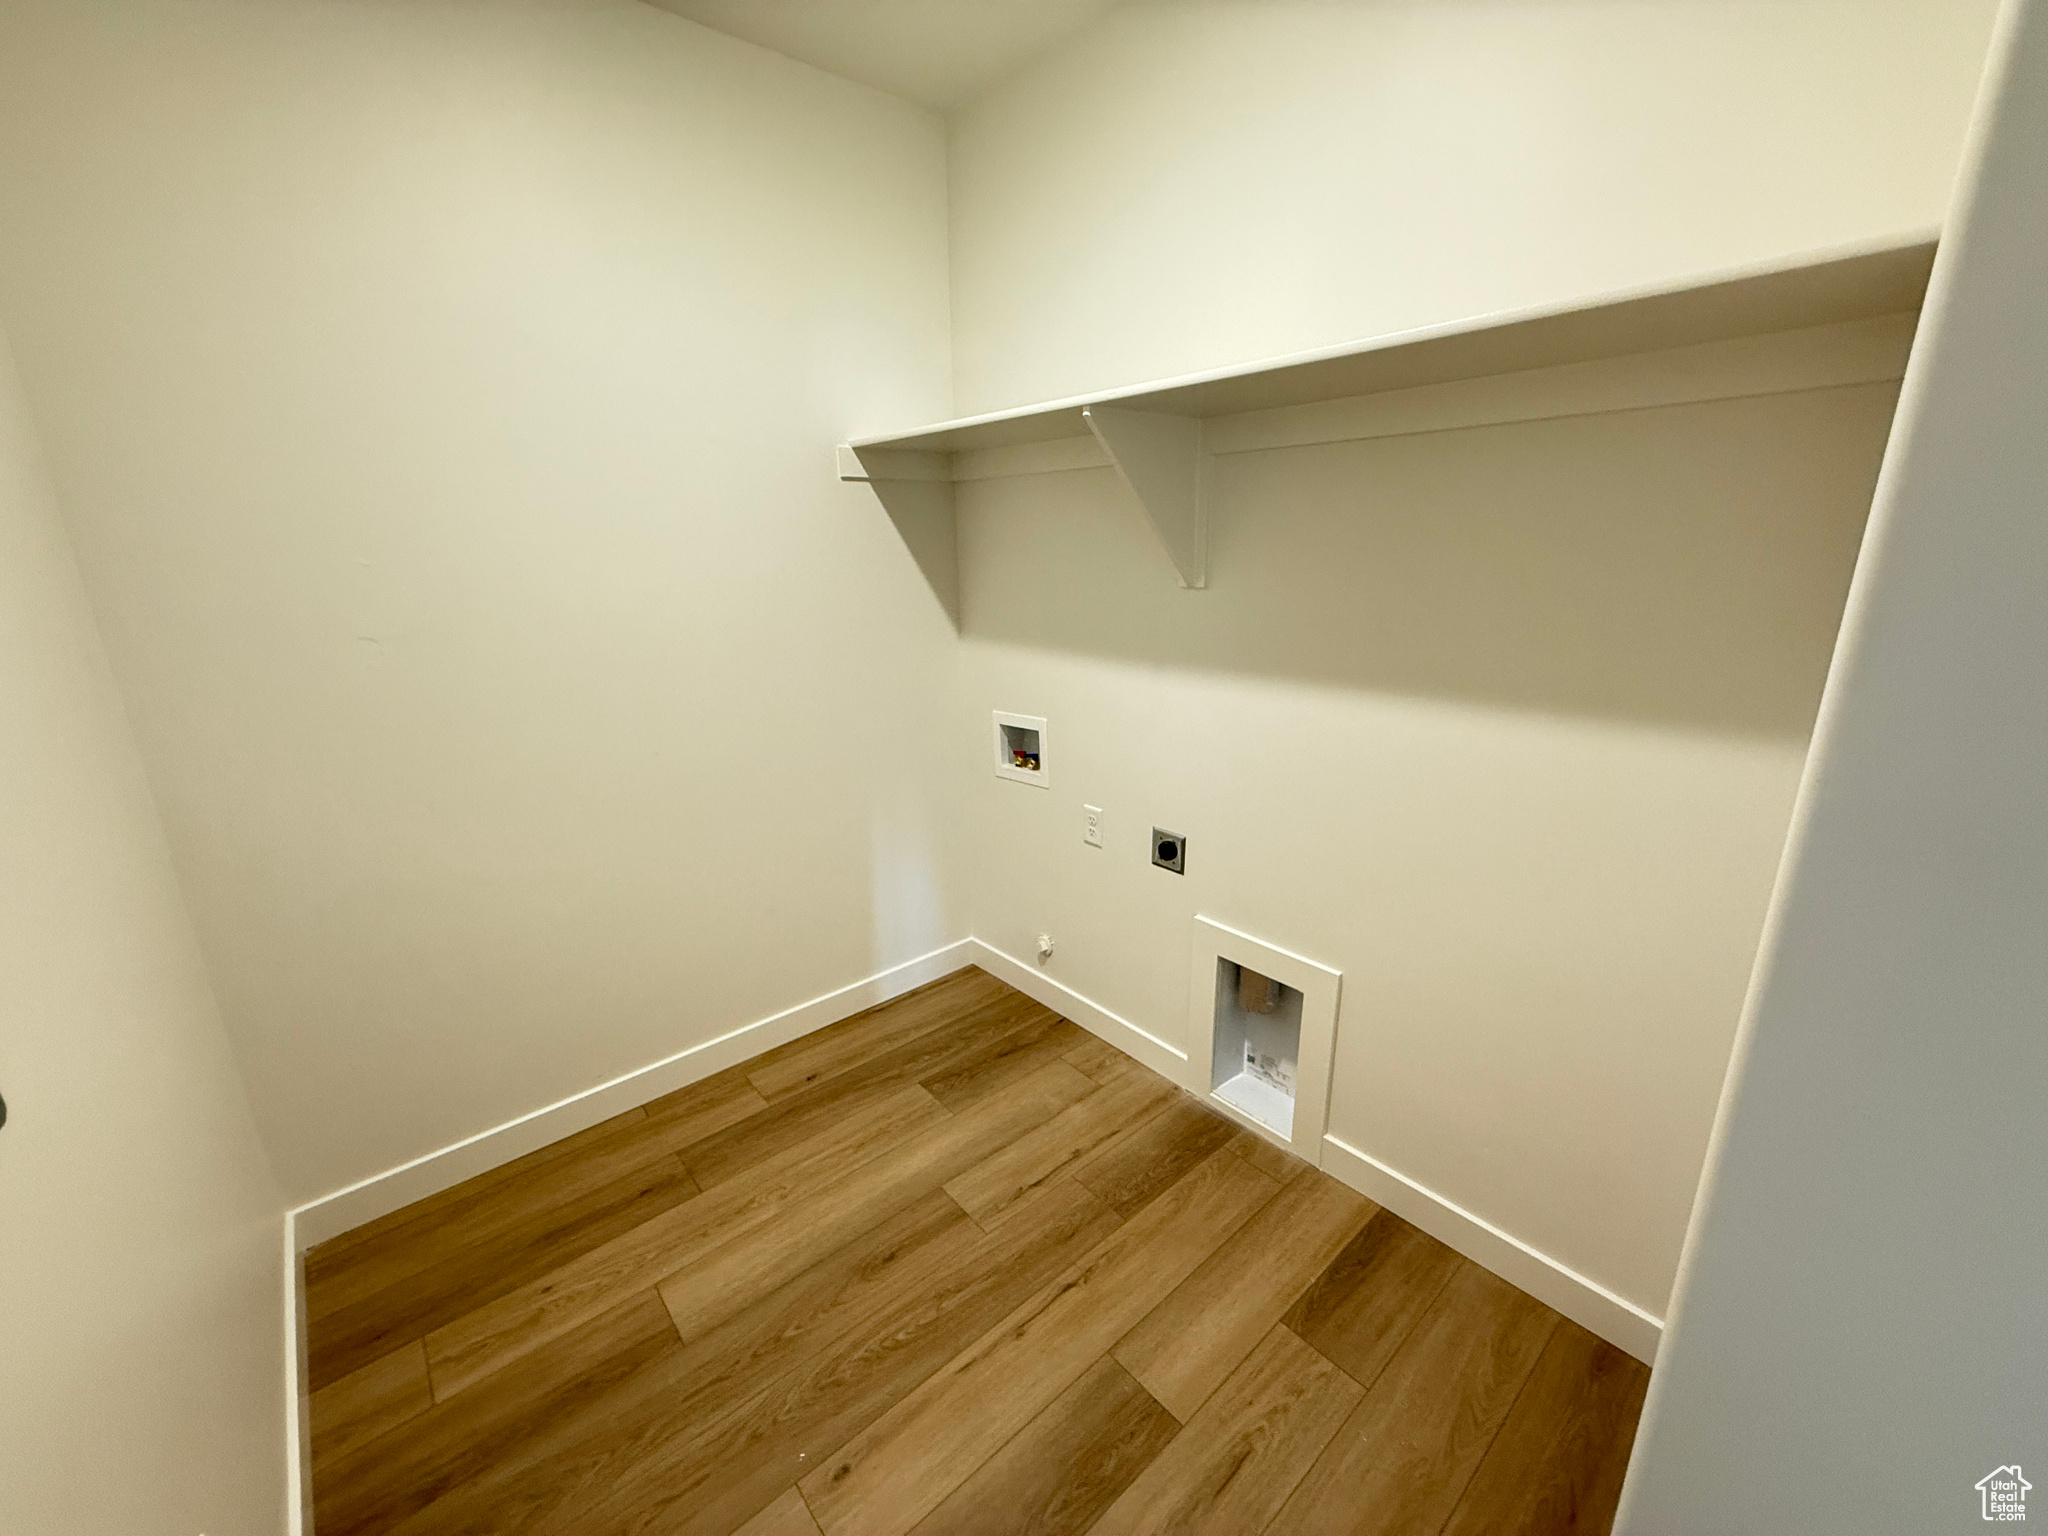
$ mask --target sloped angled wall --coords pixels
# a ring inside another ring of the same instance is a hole
[[[128,1536],[143,1530],[270,1536],[284,1521],[283,1212],[50,487],[4,339],[0,336],[0,1086],[10,1113],[0,1143],[0,1343],[8,1385],[0,1399],[0,1520],[23,1536]]]

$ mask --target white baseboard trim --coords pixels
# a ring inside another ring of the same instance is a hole
[[[311,1536],[313,1525],[311,1503],[310,1414],[307,1387],[304,1271],[303,1253],[297,1242],[293,1212],[286,1212],[283,1223],[284,1347],[285,1376],[286,1494],[285,1528],[289,1536]]]
[[[1638,1359],[1652,1364],[1662,1333],[1661,1320],[1440,1195],[1331,1135],[1324,1135],[1314,1160],[1328,1173]],[[1207,1085],[1183,1052],[1026,963],[977,938],[971,941],[974,963],[1205,1100]]]
[[[1068,1020],[1080,1025],[1171,1081],[1186,1087],[1189,1077],[1188,1055],[1031,966],[983,941],[973,938],[971,961]]]
[[[1646,1364],[1653,1364],[1662,1333],[1661,1320],[1424,1186],[1390,1168],[1331,1134],[1324,1137],[1322,1167],[1329,1174]]]
[[[979,961],[982,947],[971,940],[962,940],[745,1026],[298,1207],[289,1213],[288,1227],[300,1252],[661,1096]]]
[[[778,1013],[285,1213],[284,1264],[287,1520],[289,1536],[313,1536],[304,1303],[304,1251],[317,1244],[646,1102],[970,965],[979,966],[1174,1082],[1187,1087],[1191,1070],[1187,1054],[1033,967],[979,939],[968,938]],[[1325,1171],[1637,1358],[1653,1363],[1662,1321],[1334,1136],[1323,1137],[1320,1161]]]

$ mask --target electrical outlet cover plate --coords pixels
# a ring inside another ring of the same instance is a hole
[[[1177,874],[1185,874],[1186,839],[1179,834],[1154,827],[1152,831],[1152,863],[1156,866]]]
[[[1084,805],[1084,843],[1099,848],[1103,847],[1103,813],[1101,807]]]

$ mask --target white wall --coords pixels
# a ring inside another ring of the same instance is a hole
[[[1136,5],[955,121],[951,147],[932,116],[625,0],[16,1],[0,23],[0,298],[225,1012],[287,1194],[305,1199],[974,930],[1018,954],[1050,928],[1061,978],[1168,1038],[1184,1027],[1188,919],[1197,908],[1348,972],[1332,1131],[1652,1311],[1661,1310],[1892,400],[1882,385],[1264,454],[1229,463],[1206,594],[1172,588],[1112,476],[1098,471],[963,487],[961,645],[867,492],[829,479],[835,439],[947,414],[949,284],[960,409],[1102,385],[1938,221],[1989,1],[1873,10],[1832,0]],[[980,768],[990,706],[1052,714],[1058,767],[1050,796],[997,783]],[[1139,839],[1154,820],[1194,839],[1185,883],[1146,868]],[[1080,846],[1081,800],[1109,807],[1111,848]]]
[[[951,159],[956,396],[960,414],[1184,373],[1490,311],[1662,280],[1940,222],[1995,0],[1129,0],[1069,48],[955,116]]]
[[[2004,93],[1987,93],[1982,163],[1941,254],[1825,704],[1712,1162],[1616,1530],[1638,1536],[1745,1536],[1756,1531],[1930,1534],[1984,1528],[1977,1482],[2002,1465],[2025,1467],[2036,1521],[2048,1486],[2048,1116],[2048,807],[2043,804],[2048,745],[2048,526],[2042,490],[2048,471],[2048,7],[2016,4]]]
[[[128,1536],[145,1530],[247,1536],[276,1531],[283,1516],[282,1211],[171,867],[170,859],[46,478],[4,339],[0,339],[0,1087],[10,1111],[0,1142],[0,1521],[17,1536]]]
[[[1893,398],[1890,386],[1868,386],[1226,458],[1212,530],[1211,588],[1180,591],[1113,470],[962,485],[966,631],[962,733],[985,732],[991,707],[1048,715],[1056,759],[1044,792],[978,775],[970,803],[976,934],[1020,957],[1049,929],[1057,979],[1185,1050],[1190,920],[1197,911],[1346,972],[1329,1133],[1454,1200],[1657,1316],[1667,1294]],[[1190,838],[1185,879],[1150,868],[1146,838],[1155,823]],[[1081,844],[1081,804],[1106,808],[1107,847]]]
[[[0,12],[0,301],[264,1132],[288,1196],[314,1196],[962,936],[944,868],[951,774],[941,729],[954,668],[952,633],[884,519],[852,515],[832,474],[831,445],[851,432],[945,412],[948,362],[943,128],[932,115],[628,0],[18,1]]]
[[[1184,1045],[1190,917],[1198,911],[1346,972],[1330,1132],[1655,1316],[1664,1309],[1894,396],[1872,385],[1225,458],[1207,591],[1178,591],[1113,472],[1097,470],[962,485],[964,740],[983,741],[992,707],[1050,716],[1056,760],[1049,793],[1011,787],[983,771],[969,803],[974,931],[1020,957],[1051,931],[1057,978],[1171,1043]],[[1939,222],[1988,21],[1985,6],[1675,3],[1134,6],[956,120],[952,171],[956,408],[967,412]],[[1191,838],[1185,881],[1149,868],[1143,842],[1155,822]],[[1108,810],[1110,847],[1081,845],[1081,803]]]

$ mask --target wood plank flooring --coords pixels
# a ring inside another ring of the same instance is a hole
[[[974,968],[660,1099],[320,1246],[306,1257],[316,1536],[670,1536],[1255,1536],[1259,1533],[1533,1536],[1609,1530],[1648,1375],[1641,1365],[1354,1192],[1229,1124],[1124,1055]]]

